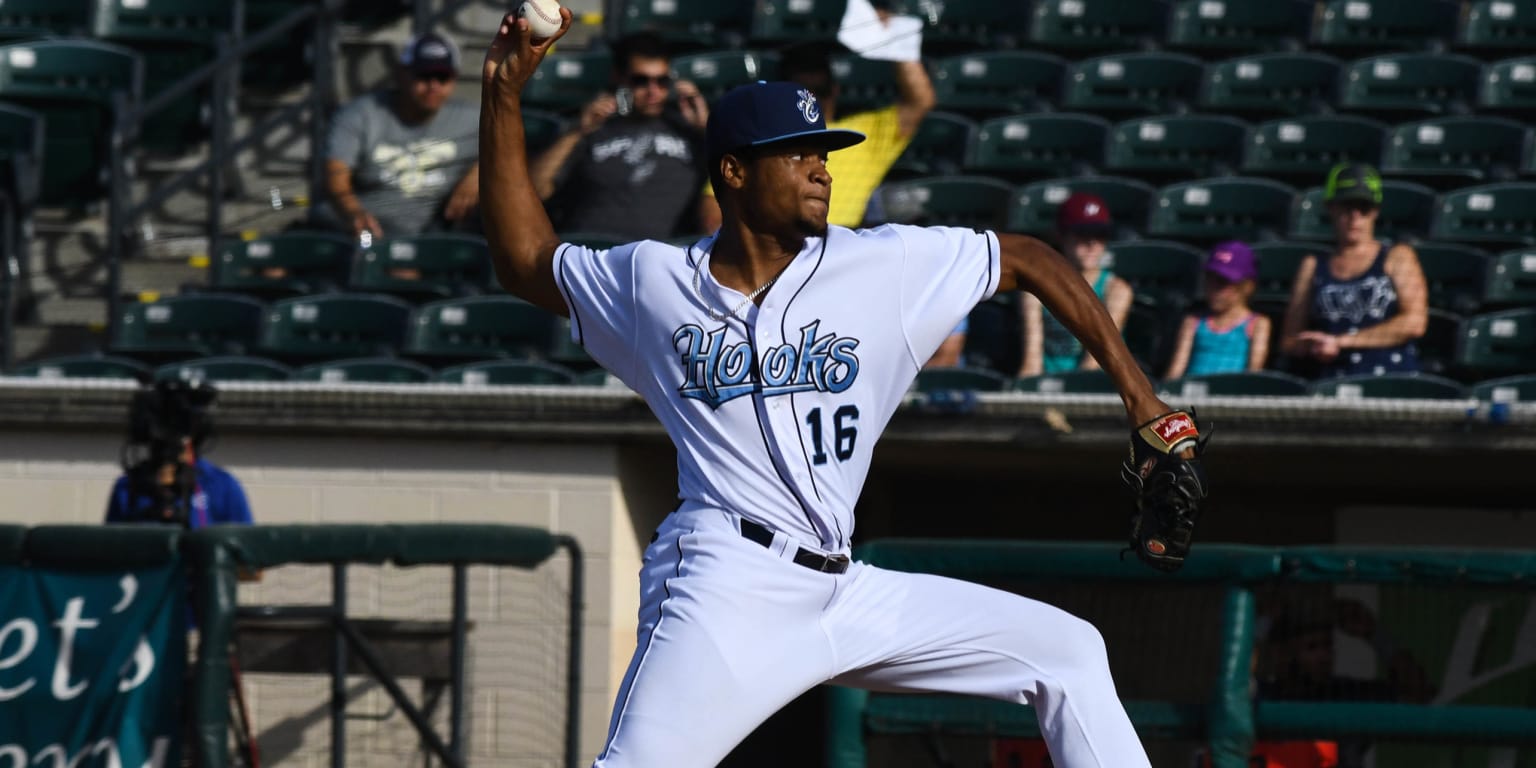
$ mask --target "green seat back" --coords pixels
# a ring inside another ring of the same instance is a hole
[[[1456,355],[1456,362],[1459,367],[1483,375],[1528,373],[1536,369],[1536,308],[1524,308],[1480,314],[1467,318],[1463,325]]]
[[[851,55],[840,55],[831,57],[830,66],[839,88],[838,107],[841,114],[849,114],[859,111],[886,107],[896,103],[899,95],[896,82],[890,63]]]
[[[969,166],[973,171],[1004,176],[1025,177],[1078,175],[1102,163],[1109,126],[1105,119],[1094,115],[1063,113],[1042,113],[994,118],[981,123],[970,155]]]
[[[1313,394],[1323,397],[1342,399],[1373,398],[1423,399],[1465,399],[1470,395],[1464,386],[1452,380],[1428,374],[1382,374],[1339,377],[1315,382],[1312,386]]]
[[[1288,116],[1315,112],[1333,100],[1341,64],[1336,58],[1315,52],[1283,52],[1242,56],[1208,64],[1198,101],[1202,107],[1215,112],[1260,116]]]
[[[920,178],[883,185],[877,192],[879,205],[887,221],[918,224],[1000,229],[1004,226],[1012,192],[1011,186],[993,178],[957,176]]]
[[[1112,219],[1121,233],[1128,234],[1142,229],[1155,189],[1142,180],[1109,176],[1078,176],[1030,183],[1015,190],[1006,230],[1043,237],[1054,237],[1057,208],[1073,193],[1084,192],[1100,197],[1108,208]]]
[[[929,112],[923,119],[908,145],[887,174],[887,180],[928,175],[951,175],[959,173],[964,164],[967,151],[979,129],[975,122],[961,115],[943,112]]]
[[[1523,116],[1536,109],[1536,56],[1524,56],[1492,62],[1485,66],[1479,81],[1477,104],[1480,109],[1510,113]]]
[[[1322,181],[1335,164],[1350,161],[1379,165],[1385,128],[1382,123],[1362,117],[1335,115],[1318,115],[1275,119],[1255,126],[1249,136],[1244,155],[1242,169],[1245,173],[1307,180],[1314,183]]]
[[[1248,371],[1192,376],[1164,383],[1163,390],[1179,397],[1225,396],[1300,396],[1308,394],[1309,382],[1294,375],[1276,371]]]
[[[1375,227],[1376,235],[1392,240],[1424,238],[1429,231],[1433,215],[1435,195],[1432,189],[1417,183],[1389,179],[1382,184],[1383,199]],[[1323,200],[1324,188],[1320,186],[1308,189],[1298,196],[1293,207],[1290,237],[1305,240],[1333,241],[1336,237],[1332,219]]]
[[[260,346],[266,353],[283,360],[364,357],[390,354],[398,348],[404,337],[411,306],[397,298],[371,294],[330,294],[287,299],[273,303],[268,310],[261,333]]]
[[[1436,242],[1421,242],[1414,245],[1428,287],[1430,307],[1462,314],[1472,314],[1480,308],[1491,259],[1485,251],[1462,244]]]
[[[560,49],[549,56],[534,72],[524,87],[522,99],[525,105],[557,112],[579,109],[600,93],[610,88],[611,54],[605,49],[583,51]]]
[[[941,58],[930,62],[931,76],[936,96],[937,108],[981,116],[1037,111],[1057,103],[1067,62],[1054,55],[1030,51],[982,51]]]
[[[430,303],[418,308],[411,320],[405,350],[407,354],[428,358],[488,359],[493,358],[542,358],[547,356],[556,333],[556,316],[541,308],[511,296],[478,296]]]
[[[313,232],[292,232],[246,241],[222,240],[212,260],[209,283],[214,288],[271,297],[324,292],[346,284],[357,245],[352,239],[336,234]]]
[[[1009,378],[995,371],[983,368],[956,367],[954,368],[924,368],[919,371],[913,385],[914,389],[920,393],[929,394],[940,392],[961,391],[1001,392],[1006,390],[1011,382]]]
[[[1319,46],[1344,49],[1417,49],[1444,40],[1455,29],[1457,5],[1443,0],[1321,0],[1312,30],[1312,43]]]
[[[1343,110],[1379,112],[1393,114],[1448,114],[1464,109],[1475,101],[1482,64],[1471,57],[1453,54],[1413,53],[1393,53],[1351,61],[1344,66],[1337,105]]]
[[[1490,265],[1483,294],[1484,301],[1489,305],[1502,306],[1536,306],[1536,249],[1522,248],[1497,254]]]
[[[1104,166],[1109,171],[1131,175],[1145,175],[1194,177],[1219,175],[1230,171],[1240,163],[1248,130],[1246,123],[1234,117],[1195,115],[1162,115],[1120,122],[1111,129]]]
[[[7,372],[8,376],[47,379],[101,378],[114,379],[142,379],[150,376],[150,369],[142,363],[127,358],[97,355],[77,355],[50,358],[17,365]]]
[[[22,208],[29,208],[36,204],[40,193],[41,171],[44,160],[46,127],[46,121],[41,113],[18,106],[0,103],[0,187],[8,191]]]
[[[19,40],[54,36],[65,37],[85,34],[95,0],[8,0],[0,5],[0,40]]]
[[[414,362],[386,357],[373,357],[328,361],[305,366],[294,373],[294,380],[334,383],[349,382],[384,383],[422,383],[432,381],[436,375],[431,369]]]
[[[1295,276],[1302,262],[1308,256],[1326,257],[1327,250],[1317,244],[1285,241],[1270,241],[1250,244],[1257,262],[1256,289],[1252,299],[1256,302],[1287,302],[1291,294]]]
[[[1248,241],[1269,239],[1286,230],[1288,214],[1296,190],[1286,185],[1269,179],[1230,177],[1206,179],[1169,185],[1159,190],[1149,216],[1147,231],[1152,236],[1208,242],[1235,239]]]
[[[578,370],[586,370],[598,365],[584,348],[572,339],[570,318],[555,317],[552,343],[547,355],[550,361]]]
[[[1520,402],[1525,403],[1536,402],[1536,374],[1526,374],[1481,381],[1472,386],[1472,395],[1480,400],[1498,403]]]
[[[1457,189],[1442,196],[1433,228],[1435,238],[1450,240],[1515,243],[1536,243],[1536,202],[1536,183],[1509,182]]]
[[[563,134],[567,126],[567,121],[558,114],[534,108],[524,108],[522,112],[527,150],[530,157],[536,156],[551,145]]]
[[[568,385],[576,383],[574,374],[563,366],[537,361],[498,360],[450,367],[440,370],[438,380],[447,383],[457,383],[471,386],[494,385]]]
[[[926,52],[966,51],[1016,47],[1029,29],[1029,4],[1022,2],[997,2],[993,0],[946,0],[941,4],[933,4],[925,14],[922,9],[915,9],[919,15],[926,15],[929,25],[923,32],[923,45]]]
[[[1455,42],[1460,47],[1481,52],[1510,50],[1529,51],[1536,47],[1536,4],[1528,0],[1468,0],[1455,36]]]
[[[1103,370],[1088,370],[1023,377],[1015,380],[1013,387],[1014,391],[1045,394],[1113,394],[1118,392],[1112,379]]]
[[[698,53],[673,59],[671,66],[675,77],[693,82],[710,102],[714,102],[732,88],[762,80],[772,80],[777,78],[777,58],[775,54],[751,51],[731,50],[721,50]]]
[[[112,347],[115,352],[126,353],[195,356],[237,355],[246,353],[256,342],[265,307],[261,302],[246,296],[207,294],[186,294],[151,302],[124,305],[120,312]]]
[[[234,31],[233,4],[200,0],[140,0],[133,2],[118,0],[96,0],[91,25],[95,38],[119,43],[140,53],[144,63],[144,91],[146,98],[152,98],[216,57],[216,36]],[[147,118],[140,131],[141,141],[148,146],[169,151],[183,150],[185,145],[207,137],[207,127],[202,116],[204,106],[211,97],[211,89],[205,84]]]
[[[1177,242],[1150,240],[1132,240],[1112,243],[1107,248],[1103,266],[1131,285],[1137,303],[1180,311],[1199,298],[1201,275],[1204,255],[1199,249]]]
[[[1018,370],[1022,360],[1022,322],[1017,291],[998,294],[974,307],[968,315],[968,328],[965,340],[964,359],[970,367],[982,367],[1011,376]]]
[[[306,59],[306,44],[313,39],[312,22],[299,25],[282,39],[256,51],[241,64],[241,87],[270,92],[278,92],[307,82],[312,75],[313,67]],[[263,31],[301,7],[308,5],[307,0],[245,0],[244,34],[248,38]]]
[[[749,3],[718,2],[720,0],[667,0],[661,3],[654,0],[621,0],[617,5],[617,37],[637,32],[650,31],[673,43],[701,47],[720,44],[721,37],[729,32],[736,42],[743,38],[751,20],[752,9]]]
[[[444,298],[480,288],[486,283],[490,269],[488,246],[482,237],[447,232],[376,240],[359,253],[355,261],[349,285],[355,291],[384,293],[411,298]]]
[[[1510,173],[1520,166],[1528,132],[1524,125],[1513,120],[1489,117],[1455,116],[1398,124],[1389,129],[1381,166],[1382,172],[1390,175],[1479,181],[1501,172]]]
[[[1161,4],[1138,0],[1041,0],[1034,4],[1034,15],[1028,36],[1029,47],[1075,52],[1101,50],[1129,50],[1162,38],[1166,24],[1167,9]]]
[[[1198,58],[1184,54],[1157,52],[1132,52],[1111,54],[1076,62],[1067,68],[1062,104],[1063,109],[1101,114],[1137,114],[1174,112],[1195,101],[1204,72],[1204,65]]]
[[[1436,375],[1446,375],[1455,368],[1455,353],[1464,319],[1462,315],[1442,309],[1432,307],[1427,311],[1426,329],[1424,335],[1415,341],[1421,372]]]
[[[754,10],[749,29],[749,38],[753,43],[776,44],[835,38],[845,11],[845,3],[826,0],[759,0],[753,4]]]
[[[164,365],[155,370],[154,376],[157,380],[178,379],[193,381],[242,381],[247,382],[286,381],[292,379],[292,370],[286,366],[267,358],[242,356],[225,356],[219,357],[201,358]]]
[[[1174,0],[1166,42],[1171,47],[1209,53],[1281,49],[1306,39],[1310,31],[1311,5],[1294,0],[1272,0],[1268,2],[1257,2],[1194,0]]]

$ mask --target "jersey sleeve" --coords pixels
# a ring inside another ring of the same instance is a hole
[[[635,364],[633,330],[636,326],[635,273],[635,254],[639,243],[632,243],[605,250],[598,250],[563,242],[556,250],[553,265],[556,283],[568,307],[572,340],[581,346],[601,365],[627,383],[632,381],[632,368]]]
[[[952,227],[923,227],[892,225],[904,245],[900,293],[901,321],[910,352],[919,368],[978,303],[992,296],[997,289],[1000,273],[1000,246],[994,232]]]

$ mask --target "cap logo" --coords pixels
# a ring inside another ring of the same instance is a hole
[[[1233,257],[1230,251],[1220,251],[1215,254],[1216,260],[1220,262],[1228,262],[1232,260]]]
[[[1096,203],[1088,203],[1084,208],[1085,215],[1090,216],[1094,216],[1098,214],[1100,209]]]
[[[799,99],[797,106],[806,123],[811,124],[817,123],[820,119],[821,115],[816,97],[808,89],[801,89],[796,92]]]

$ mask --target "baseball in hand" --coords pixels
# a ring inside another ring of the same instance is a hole
[[[523,0],[516,11],[518,16],[528,21],[532,39],[545,39],[553,36],[559,31],[562,21],[559,3],[555,0]]]

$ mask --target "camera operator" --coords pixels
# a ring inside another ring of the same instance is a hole
[[[702,231],[698,208],[705,176],[704,159],[701,147],[709,111],[707,101],[693,83],[672,78],[668,49],[660,38],[644,31],[619,40],[613,48],[612,92],[599,95],[585,106],[575,127],[529,163],[535,189],[549,208],[558,232],[597,232],[632,239],[662,239]]]
[[[245,492],[235,476],[201,456],[213,430],[211,411],[217,396],[216,388],[202,381],[165,380],[136,391],[130,409],[128,441],[122,452],[123,475],[116,480],[109,497],[106,515],[107,523],[152,523],[175,524],[191,529],[220,524],[249,524],[253,522]]]

